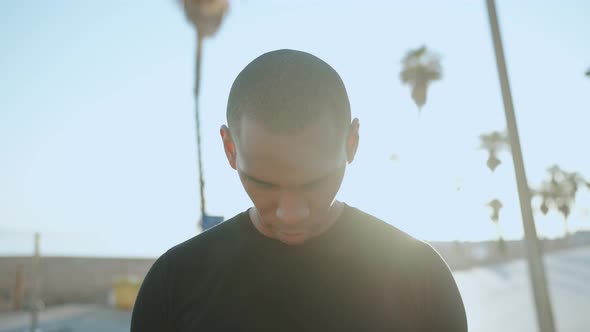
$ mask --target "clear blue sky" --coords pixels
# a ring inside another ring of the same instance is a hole
[[[195,34],[175,1],[42,1],[6,0],[0,6],[0,255],[30,253],[34,231],[42,232],[42,250],[48,255],[155,256],[195,234],[199,210],[192,96]],[[219,33],[205,43],[201,101],[208,212],[229,217],[246,209],[250,203],[233,171],[227,166],[218,135],[219,126],[224,123],[227,94],[236,75],[250,61],[265,51],[289,47],[315,53],[340,71],[349,92],[354,115],[361,120],[361,145],[356,161],[350,167],[339,199],[370,212],[419,238],[429,240],[482,240],[497,236],[485,204],[496,196],[505,203],[501,215],[502,230],[509,239],[523,236],[512,162],[507,152],[500,155],[504,163],[492,174],[485,165],[487,153],[477,149],[479,133],[506,128],[484,1],[377,1],[367,5],[356,1],[271,1],[233,0]],[[540,183],[548,166],[555,163],[590,176],[590,157],[586,151],[590,136],[590,80],[582,75],[590,65],[590,46],[587,37],[590,27],[590,1],[514,1],[502,0],[497,3],[526,166],[531,186]],[[399,82],[400,61],[406,51],[424,44],[442,55],[444,78],[430,87],[428,101],[419,118],[408,88]],[[581,192],[571,218],[571,228],[590,227],[590,193]],[[536,213],[539,234],[556,237],[564,231],[560,216],[552,212],[546,217]],[[401,159],[396,164],[388,159],[394,152]]]

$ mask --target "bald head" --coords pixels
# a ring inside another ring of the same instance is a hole
[[[255,121],[275,133],[282,134],[296,133],[320,118],[326,117],[345,136],[351,120],[350,105],[345,87],[339,75],[332,67],[322,60],[308,53],[286,49],[265,53],[254,60],[243,69],[237,77],[232,86],[227,105],[227,119],[229,128],[234,131],[239,129],[240,120],[245,117]]]

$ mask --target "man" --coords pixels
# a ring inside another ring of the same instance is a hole
[[[171,249],[157,260],[144,280],[134,308],[131,331],[449,331],[458,332],[467,331],[464,307],[454,280],[445,262],[430,246],[373,217],[334,199],[343,180],[347,164],[353,162],[359,141],[359,120],[351,118],[349,102],[344,84],[334,69],[313,55],[293,50],[280,50],[267,53],[254,60],[236,78],[229,96],[227,110],[228,126],[221,127],[221,137],[229,164],[236,171],[254,207]],[[371,186],[357,189],[371,192]]]

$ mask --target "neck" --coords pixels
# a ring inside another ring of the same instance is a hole
[[[311,236],[314,237],[322,234],[330,229],[339,219],[344,209],[344,203],[337,200],[335,200],[330,207],[325,220],[319,226],[316,230]],[[253,207],[248,210],[248,213],[252,223],[259,232],[267,237],[274,238],[272,231],[267,228],[262,221],[260,215],[255,207]]]

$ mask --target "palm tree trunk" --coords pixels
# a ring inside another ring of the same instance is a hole
[[[552,308],[547,288],[547,283],[540,245],[537,237],[531,205],[530,192],[526,176],[513,105],[508,76],[504,56],[504,52],[501,39],[494,0],[486,0],[496,59],[504,105],[508,131],[518,188],[521,211],[527,249],[529,270],[535,300],[538,325],[541,332],[555,332],[555,327]]]
[[[203,169],[202,156],[201,133],[199,103],[200,81],[201,63],[203,38],[200,33],[197,32],[197,42],[195,74],[195,85],[194,89],[195,101],[195,112],[196,132],[197,154],[198,169],[199,175],[200,210],[201,214],[200,218],[202,219],[205,214],[205,204],[204,185]]]
[[[502,232],[499,222],[494,223],[496,224],[497,233],[498,237],[498,241],[501,241],[503,239],[502,234]]]

